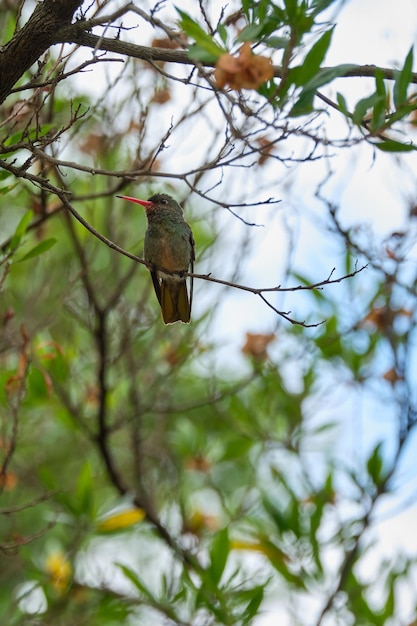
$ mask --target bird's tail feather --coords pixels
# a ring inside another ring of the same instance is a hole
[[[163,320],[165,324],[171,324],[180,321],[186,323],[190,322],[191,311],[186,281],[171,281],[161,280],[161,298],[160,302],[161,306]]]

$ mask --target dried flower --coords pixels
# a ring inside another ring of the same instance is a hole
[[[218,87],[222,88],[228,85],[233,89],[256,89],[268,80],[272,78],[274,74],[272,61],[264,56],[253,55],[249,42],[247,42],[240,48],[238,58],[228,54],[221,55],[216,65],[214,76]]]

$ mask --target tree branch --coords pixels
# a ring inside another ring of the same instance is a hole
[[[65,25],[70,24],[75,11],[81,6],[83,0],[46,0],[38,3],[33,13],[23,28],[15,34],[11,40],[0,50],[0,104],[5,100],[13,86],[22,76],[53,44],[60,43],[59,33]]]
[[[119,39],[95,35],[86,31],[98,22],[103,22],[103,18],[91,21],[81,20],[71,24],[74,13],[82,4],[82,0],[46,0],[38,3],[33,13],[27,22],[0,51],[0,104],[6,99],[15,84],[23,75],[52,45],[60,43],[71,43],[97,50],[108,51],[126,56],[140,59],[151,63],[158,61],[197,66],[213,67],[212,63],[195,63],[190,59],[186,50],[179,50],[145,46],[124,42]],[[395,78],[395,70],[388,68],[379,68],[374,65],[364,65],[355,67],[347,71],[344,77],[374,77],[377,70],[382,73],[385,79],[391,80]],[[120,9],[113,16],[106,16],[109,21],[121,16],[130,9],[129,5]],[[283,67],[274,66],[274,77],[283,78]],[[412,73],[411,82],[417,84],[417,73]]]
[[[215,63],[201,62],[196,63],[189,58],[187,50],[168,49],[164,48],[144,46],[121,41],[120,39],[102,37],[88,33],[80,27],[82,22],[65,27],[59,34],[62,43],[73,43],[99,50],[107,51],[143,60],[149,62],[161,61],[189,65],[209,67],[214,67]],[[374,77],[377,71],[382,72],[385,79],[392,80],[395,78],[395,70],[388,68],[382,68],[375,65],[359,65],[347,71],[341,78],[346,77]],[[278,78],[282,78],[283,74],[283,68],[274,64],[274,77]],[[411,82],[417,85],[417,73],[412,73]],[[323,71],[331,68],[323,67]]]

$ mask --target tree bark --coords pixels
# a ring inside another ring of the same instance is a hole
[[[36,8],[27,22],[0,51],[0,104],[5,100],[13,86],[21,77],[41,56],[50,46],[59,43],[59,30],[69,25],[77,8],[81,6],[83,0],[43,0],[37,4]]]

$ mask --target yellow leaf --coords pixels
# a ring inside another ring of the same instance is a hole
[[[272,561],[286,562],[289,560],[287,555],[278,548],[273,544],[268,541],[253,542],[244,540],[235,539],[231,541],[231,548],[235,550],[242,550],[255,551],[263,554],[267,557]]]
[[[129,508],[110,515],[98,522],[97,527],[97,531],[102,533],[113,532],[126,529],[142,521],[145,517],[145,510],[138,508]]]
[[[63,593],[67,587],[72,571],[71,564],[62,551],[57,551],[50,554],[46,559],[44,568],[50,579],[51,584],[58,593]]]

